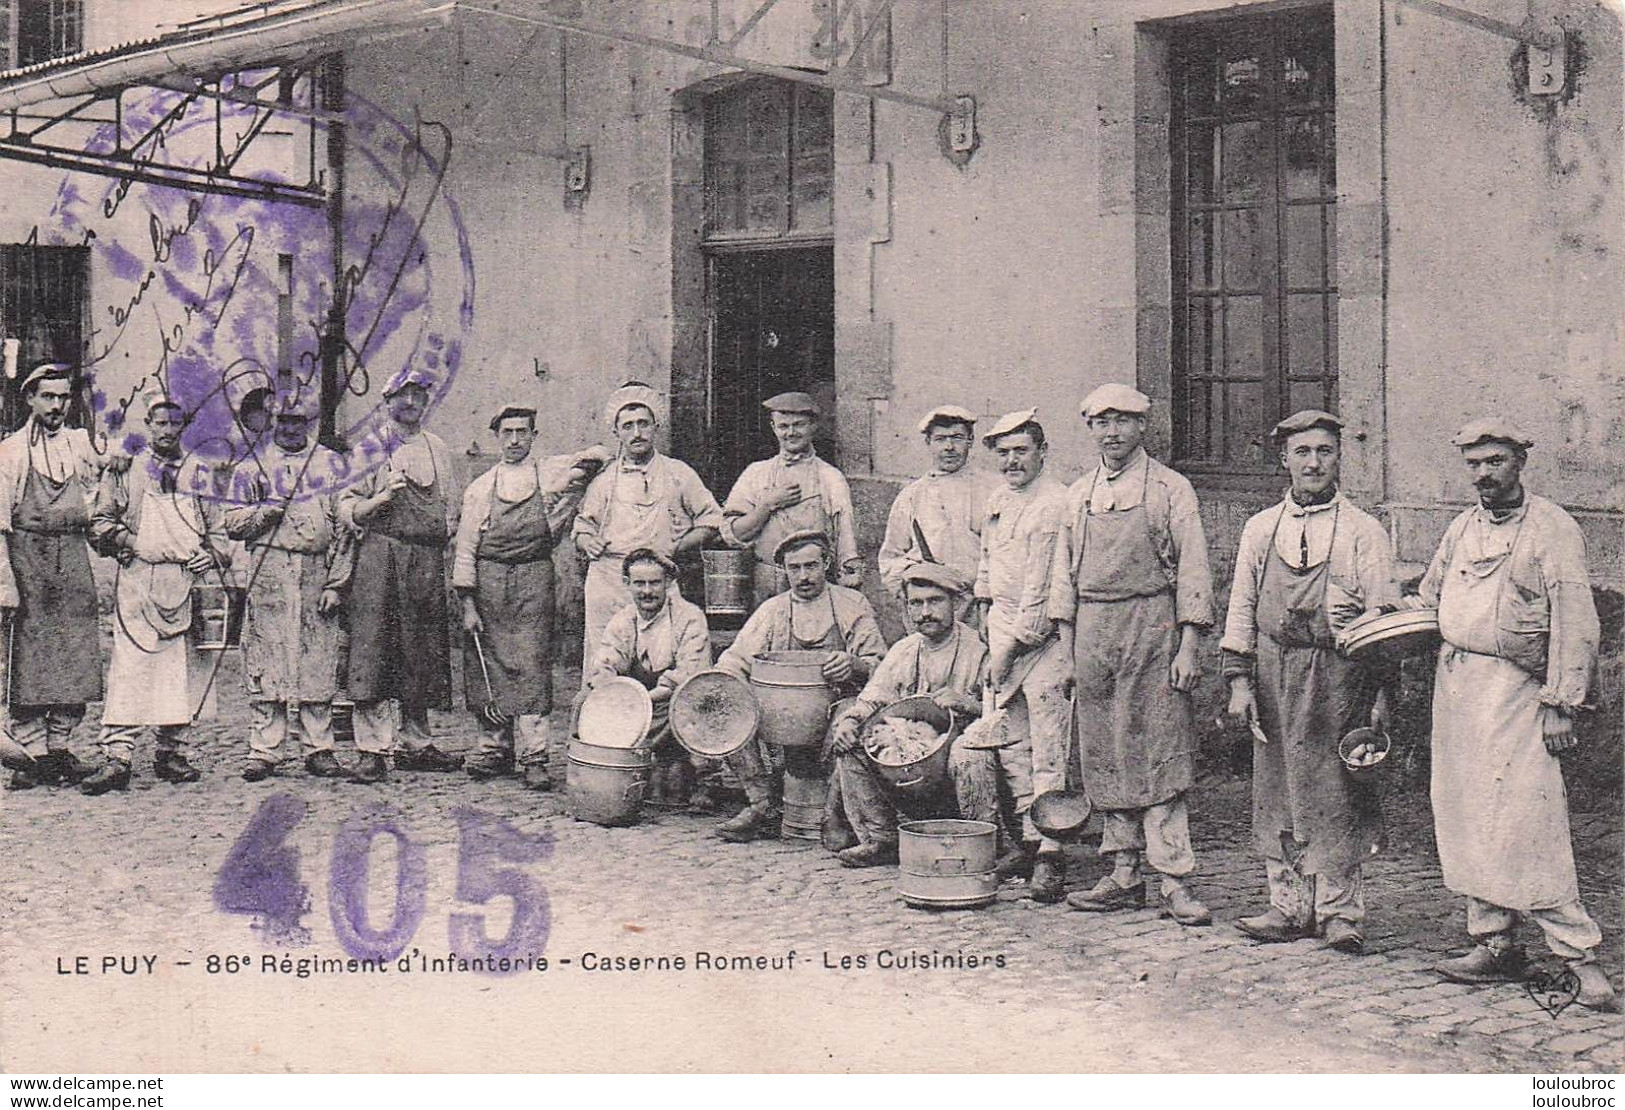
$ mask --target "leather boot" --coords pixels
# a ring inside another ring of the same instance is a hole
[[[1143,880],[1126,887],[1121,885],[1110,873],[1100,879],[1090,890],[1075,892],[1067,896],[1066,901],[1070,908],[1087,912],[1109,912],[1122,909],[1140,909],[1146,906],[1146,895]]]
[[[887,841],[868,844],[859,844],[837,852],[837,859],[842,866],[852,868],[863,868],[898,863],[898,848],[896,843]]]
[[[403,749],[397,752],[394,757],[395,769],[404,771],[444,773],[460,770],[464,762],[463,755],[443,752],[432,744],[426,744],[416,749]]]
[[[97,796],[113,791],[128,791],[131,775],[130,764],[117,759],[109,759],[95,772],[84,780],[79,787],[81,793],[88,796]]]
[[[1525,958],[1521,950],[1512,945],[1496,950],[1478,943],[1470,952],[1463,956],[1445,960],[1435,965],[1435,969],[1441,976],[1452,981],[1472,984],[1522,981],[1525,975]]]
[[[465,762],[464,769],[470,777],[478,781],[482,781],[514,774],[514,765],[512,755],[494,751],[481,751]]]
[[[326,778],[344,778],[348,774],[331,750],[321,750],[312,753],[304,760],[305,771],[313,777]]]
[[[999,883],[1014,878],[1026,879],[1032,876],[1036,854],[1036,845],[1018,841],[1014,846],[1008,847],[995,862],[995,878]]]
[[[1603,1012],[1615,1013],[1620,1011],[1619,998],[1602,970],[1594,962],[1572,962],[1568,965],[1579,981],[1579,989],[1575,1000],[1582,1006]]]
[[[178,752],[162,751],[155,756],[154,769],[156,777],[161,780],[175,784],[195,783],[201,779],[201,772],[187,761],[185,757]]]
[[[1328,946],[1337,951],[1352,955],[1362,955],[1364,951],[1364,938],[1359,928],[1352,923],[1341,918],[1332,918],[1325,923],[1324,935]]]
[[[1183,926],[1204,926],[1212,924],[1212,916],[1208,907],[1193,895],[1182,882],[1172,886],[1171,890],[1165,887],[1159,891],[1159,906],[1161,915],[1170,917]]]
[[[1065,895],[1065,858],[1060,851],[1044,851],[1037,854],[1029,884],[1030,895],[1033,900],[1042,903],[1055,903],[1061,901]]]
[[[241,773],[242,779],[247,782],[258,782],[270,778],[274,773],[276,765],[264,759],[252,758],[245,763]]]
[[[372,752],[362,752],[350,774],[351,780],[358,783],[378,783],[389,779],[389,769],[383,754]]]
[[[1278,909],[1272,906],[1265,913],[1237,920],[1236,925],[1241,932],[1253,939],[1266,943],[1285,943],[1314,936],[1314,924],[1294,922]]]
[[[767,801],[751,802],[733,818],[716,826],[714,831],[720,838],[733,843],[743,843],[758,839],[771,839],[776,831],[773,809]]]
[[[550,792],[554,787],[554,781],[545,762],[539,762],[527,763],[524,768],[524,785],[527,789],[539,792]]]
[[[41,784],[37,765],[33,768],[20,768],[13,771],[7,783],[6,789],[10,791],[20,791],[32,789]]]

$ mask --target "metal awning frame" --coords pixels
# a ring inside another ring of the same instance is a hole
[[[319,109],[319,78],[316,67],[275,66],[265,78],[250,82],[240,73],[222,74],[208,79],[156,81],[84,96],[59,111],[26,115],[15,109],[8,113],[10,130],[0,137],[0,157],[132,181],[229,196],[319,206],[326,202],[325,175],[317,167],[316,146],[318,125],[335,117]],[[291,116],[306,131],[311,176],[303,185],[235,172],[241,158],[277,115]],[[206,169],[164,161],[165,137],[200,101],[208,101],[214,108],[214,154]],[[180,95],[180,99],[133,141],[126,142],[124,96],[140,88],[156,88]],[[54,141],[47,133],[69,124],[108,126],[115,130],[112,150],[92,151]],[[253,107],[256,115],[245,131],[237,131],[227,142],[225,106]],[[111,106],[112,116],[87,117],[84,113],[97,106]],[[305,103],[294,102],[299,80],[306,79]],[[276,84],[276,100],[266,100],[262,94]],[[28,127],[23,120],[44,120]]]

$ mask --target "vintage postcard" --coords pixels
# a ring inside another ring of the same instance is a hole
[[[1614,1072],[1622,1066],[1621,299],[1625,284],[1622,8],[1611,0],[53,0],[0,2],[0,691],[0,1067],[9,1073],[988,1072]]]

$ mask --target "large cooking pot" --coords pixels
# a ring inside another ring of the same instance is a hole
[[[568,746],[567,788],[572,814],[577,819],[605,826],[626,826],[637,823],[649,780],[652,752],[645,748],[603,747],[572,739]]]
[[[1336,636],[1338,650],[1348,658],[1359,661],[1382,662],[1434,651],[1440,643],[1438,612],[1435,608],[1397,610],[1392,612],[1370,611],[1356,618]]]
[[[998,885],[994,870],[997,844],[997,827],[989,822],[954,819],[903,822],[899,827],[899,862],[898,893],[906,904],[919,908],[971,908],[989,904],[995,899]]]
[[[870,717],[861,730],[860,737],[864,752],[878,772],[905,800],[914,801],[941,793],[950,786],[948,762],[952,745],[959,734],[959,724],[955,715],[926,696],[913,696],[888,705]],[[886,762],[871,750],[869,743],[871,732],[879,723],[888,718],[927,722],[939,733],[937,745],[920,758],[902,763]]]
[[[767,743],[784,748],[821,746],[828,725],[830,708],[835,699],[835,693],[821,671],[831,653],[822,651],[771,651],[753,656],[749,684],[761,708],[760,735]]]

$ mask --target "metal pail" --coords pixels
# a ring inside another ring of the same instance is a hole
[[[628,749],[602,748],[571,740],[567,770],[567,786],[572,814],[577,819],[605,826],[628,826],[637,823],[650,778],[649,749]],[[618,760],[634,755],[643,757],[637,765],[599,762],[594,760]]]
[[[992,823],[952,818],[905,822],[899,826],[899,861],[898,894],[907,905],[924,908],[969,908],[990,904],[995,898],[998,884],[994,873],[998,831]]]
[[[835,693],[822,675],[822,668],[831,653],[815,651],[777,651],[761,653],[753,657],[749,684],[761,708],[760,735],[765,742],[784,748],[821,746],[824,737]]]
[[[745,616],[751,611],[753,596],[753,572],[755,556],[753,551],[720,549],[701,551],[704,574],[705,609],[708,615]]]
[[[783,814],[780,836],[786,839],[816,841],[821,840],[821,825],[828,787],[827,779],[820,769],[805,775],[786,768],[783,779]]]
[[[896,702],[881,709],[866,722],[862,731],[865,755],[883,778],[893,787],[903,801],[912,803],[936,797],[951,789],[948,761],[952,745],[959,733],[959,723],[954,713],[941,707],[929,697],[915,696]],[[940,733],[938,745],[921,758],[904,764],[887,763],[875,758],[867,743],[870,730],[885,718],[926,721]]]

